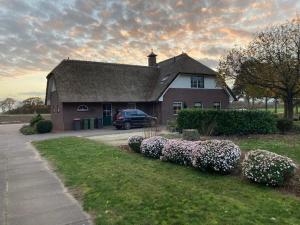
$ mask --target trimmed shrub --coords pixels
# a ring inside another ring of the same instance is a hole
[[[130,136],[128,139],[128,145],[130,148],[132,150],[136,152],[140,152],[140,148],[141,144],[144,139],[143,137],[138,135],[133,135],[135,136]]]
[[[168,141],[167,139],[159,136],[156,136],[145,139],[142,141],[140,149],[141,149],[141,153],[145,155],[146,156],[154,158],[160,158],[161,154],[162,154],[162,150],[164,147],[164,146]]]
[[[182,132],[182,137],[184,140],[193,141],[199,140],[199,135],[200,137],[199,133],[197,129],[184,129]]]
[[[20,132],[25,135],[29,135],[36,134],[36,131],[34,127],[28,125],[24,125],[20,128]]]
[[[38,133],[47,133],[51,132],[53,125],[51,121],[49,120],[42,120],[36,123],[36,129]]]
[[[32,117],[31,121],[30,122],[30,126],[32,126],[32,127],[36,125],[39,121],[44,120],[44,118],[39,114],[37,115]]]
[[[173,139],[167,142],[164,147],[162,151],[162,156],[159,158],[163,161],[167,161],[180,164],[183,165],[192,165],[191,160],[192,160],[191,155],[192,157],[193,153],[199,151],[201,147],[200,142],[185,141]]]
[[[241,153],[240,148],[231,141],[227,140],[207,140],[209,141],[198,142],[201,147],[198,151],[193,152],[192,159],[192,163],[194,167],[199,168],[203,170],[209,170],[217,172],[224,174],[229,173],[237,166],[240,160]]]
[[[177,119],[178,127],[180,130],[187,129],[197,129],[201,135],[202,134],[226,135],[239,134],[263,134],[274,133],[277,131],[276,126],[276,116],[270,112],[262,111],[250,111],[218,110],[211,110],[189,109],[184,109],[179,112]],[[207,127],[206,131],[203,127]],[[204,125],[206,124],[210,124],[209,126]]]
[[[252,181],[269,186],[279,186],[283,185],[286,180],[293,175],[296,168],[296,166],[290,158],[283,156],[279,155],[275,153],[263,150],[254,150],[256,151],[251,151],[247,153],[244,160],[242,164],[242,172],[245,177]]]
[[[293,121],[286,119],[279,119],[277,122],[277,127],[279,131],[283,134],[285,134],[285,132],[290,131],[293,127]]]

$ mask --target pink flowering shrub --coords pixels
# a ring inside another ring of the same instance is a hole
[[[227,140],[207,140],[209,141],[198,142],[201,147],[198,150],[193,152],[192,159],[192,165],[197,168],[204,170],[211,170],[217,172],[226,174],[233,170],[238,164],[240,160],[241,153],[240,148],[231,141]]]
[[[164,147],[164,146],[168,141],[167,139],[159,136],[155,136],[147,139],[144,139],[141,144],[141,153],[145,155],[146,156],[154,158],[160,158],[161,154],[162,154],[162,150]]]
[[[135,136],[130,136],[128,139],[128,145],[130,148],[132,150],[136,152],[140,152],[140,148],[141,144],[144,139],[143,137],[138,135],[133,135]]]
[[[263,150],[254,150],[256,151],[251,151],[247,153],[244,160],[242,164],[242,172],[245,177],[252,181],[270,186],[278,186],[283,185],[286,180],[293,175],[296,168],[296,166],[290,158],[283,156],[279,155],[275,153]]]
[[[182,140],[184,141],[174,139],[173,140],[169,140],[165,145],[162,151],[162,155],[160,158],[161,160],[166,161],[177,163],[183,165],[191,165],[191,157],[193,153],[194,152],[198,151],[201,147],[198,142],[188,141]]]

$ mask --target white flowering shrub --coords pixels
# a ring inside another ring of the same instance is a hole
[[[242,164],[242,172],[245,177],[255,182],[267,185],[268,186],[278,186],[283,185],[286,180],[293,175],[296,168],[296,166],[290,158],[283,156],[279,155],[275,153],[263,150],[254,150],[256,151],[251,151],[247,153],[244,160]]]
[[[240,148],[231,141],[227,140],[210,140],[197,143],[202,147],[193,152],[192,159],[192,165],[197,168],[204,170],[210,170],[224,174],[231,172],[238,164],[240,160],[241,154]]]
[[[144,139],[143,137],[138,135],[133,135],[135,136],[130,136],[128,139],[128,145],[130,148],[132,150],[136,152],[140,152],[140,148],[141,144]]]
[[[141,144],[141,153],[145,155],[146,156],[154,158],[160,158],[161,154],[162,154],[162,150],[164,147],[164,146],[168,141],[167,139],[159,136],[154,136],[147,139],[144,139]]]
[[[184,141],[174,139],[173,140],[169,140],[165,145],[162,151],[162,155],[160,158],[161,160],[166,161],[177,163],[183,165],[191,165],[192,156],[193,152],[197,152],[200,147],[202,147],[197,143],[199,142],[188,141],[182,140]]]

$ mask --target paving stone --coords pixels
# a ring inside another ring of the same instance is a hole
[[[17,189],[16,191],[9,191],[7,195],[11,202],[16,202],[28,199],[39,198],[44,197],[42,196],[47,196],[55,194],[62,193],[62,188],[60,184],[56,182],[52,183],[44,183],[37,185],[26,187],[25,187],[21,189]]]
[[[59,181],[51,174],[47,174],[49,175],[33,177],[27,178],[9,179],[8,186],[9,191],[13,192],[25,188],[29,187],[33,187],[37,185],[44,184],[59,183]]]
[[[73,206],[68,206],[55,209],[56,210],[47,211],[47,212],[28,215],[22,216],[18,216],[8,217],[8,221],[9,225],[63,225],[75,223],[79,221],[87,221],[87,217],[86,215],[82,213],[81,209],[76,205],[71,205]]]
[[[22,216],[27,215],[38,214],[46,212],[51,211],[64,207],[75,205],[76,203],[69,198],[63,193],[58,193],[60,194],[56,194],[45,196],[43,196],[36,198],[21,200],[17,202],[13,200],[12,202],[10,198],[8,198],[8,207],[9,217],[10,215],[17,216]]]
[[[8,161],[7,165],[8,169],[16,167],[22,166],[26,165],[25,166],[28,164],[31,164],[41,162],[41,160],[36,157],[16,157],[12,158],[9,158]]]
[[[31,164],[26,165],[21,167],[11,168],[8,170],[7,171],[7,175],[10,176],[17,174],[24,174],[31,173],[39,171],[43,171],[47,170],[47,169],[44,164],[44,163],[39,162],[37,165],[37,163]]]

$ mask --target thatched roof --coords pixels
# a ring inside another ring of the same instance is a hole
[[[180,55],[158,63],[157,67],[153,67],[132,65],[108,63],[73,60],[64,60],[47,76],[48,80],[53,77],[55,81],[55,84],[60,102],[134,102],[157,101],[164,91],[176,77],[180,73],[194,73],[205,74],[215,76],[215,72],[197,61],[185,54]]]

